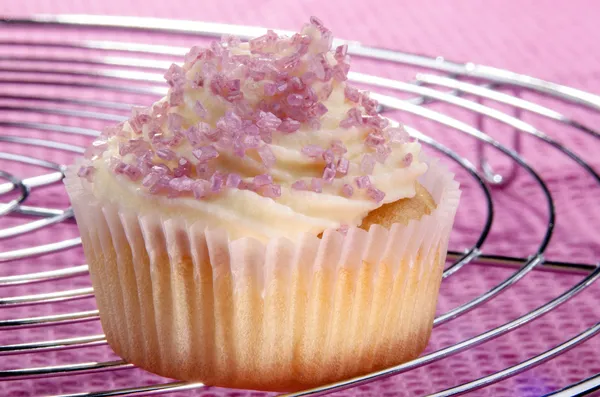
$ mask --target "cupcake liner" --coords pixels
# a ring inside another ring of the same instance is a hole
[[[210,230],[201,223],[140,213],[124,205],[99,202],[91,193],[90,184],[70,171],[64,179],[80,230],[104,329],[110,346],[123,358],[141,367],[164,376],[187,380],[199,380],[211,385],[280,391],[296,390],[381,369],[416,357],[425,347],[431,331],[449,236],[460,195],[458,184],[451,173],[436,160],[428,160],[429,169],[419,181],[431,194],[438,206],[432,213],[405,225],[395,223],[389,230],[375,224],[367,231],[352,227],[345,236],[334,230],[326,230],[321,238],[305,233],[296,241],[276,237],[265,243],[249,238],[230,240],[224,230]]]

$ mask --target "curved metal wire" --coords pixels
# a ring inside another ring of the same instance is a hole
[[[545,268],[589,273],[587,277],[553,300],[518,318],[474,337],[407,363],[363,377],[291,395],[321,395],[407,371],[453,355],[491,340],[540,317],[568,300],[598,279],[600,272],[598,265],[544,261],[543,254],[550,240],[554,224],[554,204],[547,186],[531,166],[515,150],[504,147],[481,130],[424,107],[433,102],[442,102],[469,110],[481,118],[493,118],[513,127],[518,134],[527,133],[558,149],[600,182],[597,172],[575,153],[520,119],[472,101],[459,97],[464,94],[511,105],[516,112],[525,111],[539,114],[597,138],[600,134],[593,129],[550,109],[495,90],[500,85],[519,87],[600,111],[600,97],[581,91],[506,71],[473,64],[459,64],[448,61],[364,46],[350,41],[349,54],[450,73],[449,78],[420,73],[413,84],[353,73],[351,78],[376,87],[380,86],[418,95],[405,102],[393,97],[378,96],[384,108],[405,111],[447,126],[503,153],[536,181],[546,198],[548,209],[548,227],[536,251],[528,258],[503,257],[482,253],[481,248],[492,225],[494,212],[491,192],[472,164],[458,154],[411,128],[410,132],[460,165],[482,189],[487,203],[487,216],[480,234],[473,247],[462,252],[449,252],[454,261],[444,272],[445,279],[469,262],[482,262],[518,267],[509,277],[485,293],[436,318],[435,325],[445,323],[476,308],[507,289],[534,269]],[[0,84],[21,84],[102,90],[140,95],[162,95],[166,89],[151,85],[161,80],[160,74],[103,68],[107,66],[161,70],[171,63],[165,60],[152,61],[120,56],[93,56],[83,58],[70,56],[58,57],[0,56],[0,61],[65,64],[70,68],[44,69],[30,66],[4,67],[0,70],[17,77],[0,78]],[[261,28],[194,22],[83,16],[42,16],[34,18],[0,21],[0,26],[72,26],[159,31],[210,37],[232,32],[244,38],[262,33]],[[25,224],[0,230],[0,240],[17,237],[72,218],[72,211],[28,206],[23,203],[31,191],[61,181],[63,169],[61,165],[27,156],[0,152],[1,159],[49,168],[56,172],[23,179],[14,178],[0,184],[0,196],[19,188],[28,192],[7,212],[39,218]],[[18,114],[36,113],[113,122],[124,119],[120,114],[102,113],[107,110],[120,112],[128,110],[131,105],[80,98],[40,97],[23,94],[0,94],[0,99],[38,102],[51,105],[90,106],[99,111],[24,105],[0,105],[0,109]],[[143,53],[165,58],[183,55],[187,48],[143,44],[99,41],[71,42],[25,42],[11,39],[0,41],[0,46],[56,47],[132,54]],[[555,356],[599,332],[597,325],[548,351],[502,371],[438,393],[433,395],[455,395],[476,389],[518,373]],[[0,380],[20,380],[132,368],[130,364],[115,362],[68,364],[58,366],[0,371]],[[102,334],[74,338],[0,346],[0,355],[44,352],[102,345],[106,343]],[[0,331],[98,320],[98,311],[90,311],[0,321]],[[56,270],[0,278],[0,287],[45,282],[87,274],[87,265],[80,265]],[[90,288],[0,299],[0,307],[48,303],[94,296]],[[0,252],[0,263],[46,255],[80,245],[80,238]],[[203,384],[174,383],[100,392],[83,392],[72,396],[154,395],[200,388]],[[95,137],[97,130],[38,122],[0,121],[0,127],[40,130]],[[80,153],[83,148],[65,143],[12,135],[0,137],[1,141]],[[596,376],[563,391],[591,390],[599,384]],[[455,80],[458,75],[476,78],[482,85]],[[71,69],[71,65],[95,67],[91,72]],[[424,84],[448,88],[450,92],[439,92]],[[80,78],[98,78],[98,82],[76,81]],[[72,77],[71,81],[55,80],[53,76]],[[34,77],[25,79],[19,77],[23,73]],[[140,83],[134,87],[124,81]],[[45,74],[52,78],[35,78]]]

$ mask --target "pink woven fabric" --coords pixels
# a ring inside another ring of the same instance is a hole
[[[564,1],[470,0],[448,2],[429,0],[364,2],[349,0],[288,2],[228,0],[180,1],[53,1],[31,0],[26,2],[4,1],[0,10],[4,15],[23,16],[39,13],[77,13],[175,18],[297,29],[312,13],[319,16],[341,38],[354,39],[373,46],[479,63],[503,68],[600,94],[598,26],[600,8],[595,0]],[[412,396],[431,393],[490,374],[547,350],[600,321],[600,285],[596,283],[565,305],[534,322],[496,340],[420,369],[335,394],[339,397]],[[600,208],[598,184],[569,158],[532,138],[524,136],[522,154],[548,184],[558,207],[556,229],[546,255],[547,259],[589,262],[600,261]],[[543,304],[579,281],[584,276],[534,271],[502,295],[470,313],[434,330],[428,351],[434,351],[500,325]],[[540,188],[522,171],[512,185],[493,191],[496,216],[492,232],[484,247],[484,253],[527,256],[534,252],[542,237],[548,216]],[[600,338],[595,338],[558,358],[522,374],[473,393],[477,396],[538,396],[600,372]],[[166,381],[136,368],[113,372],[21,382],[0,382],[0,396],[50,395],[130,387]],[[492,288],[512,273],[508,270],[470,264],[443,283],[438,312],[443,313]],[[481,193],[466,172],[457,169],[463,188],[463,196],[450,248],[461,250],[473,244],[486,217]],[[57,352],[1,357],[0,370],[116,359],[107,346]],[[522,118],[571,148],[600,171],[599,141],[577,131],[528,114]],[[97,321],[80,324],[0,332],[0,345],[57,339],[102,333]],[[80,248],[34,259],[0,264],[2,276],[76,265],[85,262]],[[475,144],[471,138],[405,114],[398,115],[403,121],[429,134],[476,163]],[[92,298],[65,303],[0,309],[0,320],[94,309]],[[78,236],[75,224],[62,224],[18,239],[0,240],[0,252]],[[76,278],[24,287],[1,288],[0,296],[7,297],[89,286],[87,277]],[[76,127],[97,128],[106,123],[91,119],[83,123],[64,116],[2,112],[0,120],[59,123]],[[358,61],[353,70],[409,80],[415,72],[395,65]],[[551,100],[526,96],[594,127],[598,125],[599,115]],[[68,204],[60,186],[34,192],[27,204],[64,208]],[[0,29],[1,39],[61,39],[55,30]],[[70,156],[56,158],[58,152],[0,143],[0,152],[28,154],[58,162],[70,162]],[[264,393],[209,388],[177,394],[182,396],[257,397]],[[19,177],[41,174],[41,169],[0,160],[0,170],[9,170]],[[134,100],[132,96],[89,90],[80,95],[126,103]],[[504,143],[509,143],[510,129],[488,121],[484,129]],[[433,108],[476,126],[473,114],[434,104]],[[49,132],[26,131],[28,136],[83,143],[87,140]],[[130,33],[116,36],[119,40],[164,43],[164,37]],[[99,32],[72,30],[62,40],[74,40],[98,37]],[[0,84],[0,95],[12,92],[35,92],[31,86]],[[493,162],[502,173],[509,166],[505,158],[488,150]],[[25,131],[0,126],[0,135],[23,135]],[[66,90],[49,86],[42,91],[44,95],[65,95]],[[0,228],[21,222],[13,218],[1,218]],[[51,50],[33,49],[29,54],[52,54]],[[190,45],[189,37],[174,45]],[[12,103],[3,99],[0,105]]]

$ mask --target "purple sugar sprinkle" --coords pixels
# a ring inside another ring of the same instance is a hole
[[[361,105],[363,106],[365,110],[368,115],[373,115],[373,116],[377,115],[377,110],[378,102],[375,100],[370,98],[368,92],[363,92],[361,98]]]
[[[204,163],[212,159],[219,157],[219,153],[218,152],[213,145],[207,145],[193,150],[192,153],[199,161],[200,163]]]
[[[350,163],[348,159],[342,157],[342,158],[339,159],[337,165],[337,172],[342,176],[347,174],[348,172]]]
[[[336,170],[332,168],[328,167],[327,166],[324,170],[322,178],[324,182],[324,183],[329,184],[333,183],[333,181],[335,178],[336,174]]]
[[[199,127],[201,133],[202,133],[203,137],[212,142],[218,143],[226,138],[230,139],[230,135],[229,137],[225,136],[224,131],[219,129],[220,128],[211,129],[210,126],[205,131],[202,127],[201,129],[203,123],[199,123],[198,127]]]
[[[371,127],[376,130],[382,130],[388,126],[389,124],[389,120],[378,115],[374,116],[366,117],[363,117],[363,123],[368,126]]]
[[[135,181],[139,180],[142,176],[142,172],[137,166],[128,164],[124,165],[122,173],[127,176],[130,180]]]
[[[250,48],[252,52],[261,52],[266,47],[276,42],[278,38],[277,34],[272,31],[273,30],[268,30],[266,35],[261,36],[254,38],[249,41]]]
[[[217,121],[217,128],[224,130],[226,132],[235,132],[241,129],[242,125],[242,121],[240,117],[235,113],[231,111],[227,111],[224,116]]]
[[[139,139],[131,139],[124,143],[119,144],[119,156],[125,156],[128,154],[133,153],[134,155],[138,155],[143,153],[151,148],[149,143],[141,138]]]
[[[244,143],[243,141],[238,140],[234,142],[233,147],[233,151],[234,155],[235,155],[242,158],[245,157],[245,153],[247,148]],[[223,140],[219,143],[221,143],[221,147],[227,147],[225,146]]]
[[[312,145],[307,145],[302,148],[301,152],[305,155],[312,158],[316,158],[323,155],[324,151],[320,146],[310,144]]]
[[[326,72],[326,70],[324,64],[318,57],[315,57],[310,60],[309,65],[309,71],[313,73],[314,73],[315,77],[320,80],[325,80]]]
[[[245,148],[249,148],[254,149],[259,148],[260,144],[261,144],[261,140],[259,136],[248,135],[244,135],[242,139],[243,144]]]
[[[311,181],[311,190],[317,193],[321,193],[322,191],[322,186],[323,182],[322,179],[318,178],[312,178]]]
[[[265,96],[270,97],[274,96],[276,94],[277,90],[277,85],[274,83],[265,83],[263,86],[263,92]]]
[[[185,135],[192,146],[196,146],[202,142],[202,135],[198,127],[196,126],[191,126],[190,128],[184,131],[184,135]]]
[[[295,132],[301,127],[301,123],[298,121],[294,120],[290,118],[285,118],[282,122],[279,127],[278,130],[285,133],[291,133]]]
[[[87,147],[84,153],[84,157],[90,159],[94,158],[94,157],[102,155],[107,149],[108,145],[107,141],[101,139],[97,139],[99,140],[95,140],[88,148]]]
[[[377,132],[372,132],[366,137],[365,141],[365,145],[366,145],[373,148],[377,147],[385,143],[385,137],[381,134]]]
[[[342,195],[346,197],[350,197],[352,196],[354,191],[353,187],[349,184],[344,184],[341,191]]]
[[[333,139],[331,143],[331,150],[337,155],[342,155],[346,153],[347,153],[347,149],[341,140],[337,139]]]
[[[211,129],[210,125],[206,123],[202,122],[200,122],[197,127],[199,132],[201,136],[211,141],[216,142],[223,136],[222,131],[218,129]]]
[[[242,180],[239,184],[238,189],[243,190],[255,191],[256,189],[253,183],[251,182],[247,182]]]
[[[360,92],[355,88],[348,85],[347,85],[344,90],[345,98],[352,102],[357,103],[360,101]]]
[[[277,93],[282,94],[280,93],[284,93],[287,89],[287,83],[282,83],[277,86]]]
[[[185,136],[180,133],[175,133],[172,137],[165,142],[166,145],[170,147],[176,147],[183,141],[184,137]]]
[[[347,77],[350,67],[351,66],[345,63],[337,63],[333,68],[333,78],[338,81],[343,82],[341,81],[345,81],[349,78]]]
[[[413,160],[413,154],[411,153],[407,153],[403,158],[403,164],[405,167],[409,167],[412,164]]]
[[[324,24],[323,23],[320,19],[315,16],[311,16],[309,20],[311,24],[317,27],[318,28],[324,28]]]
[[[139,135],[143,133],[142,132],[143,126],[147,124],[151,119],[150,115],[143,113],[140,111],[135,111],[136,115],[132,117],[129,121],[129,124],[135,134]]]
[[[158,180],[155,184],[150,187],[149,191],[151,194],[155,194],[160,192],[163,191],[169,192],[172,190],[169,186],[169,183],[171,179],[171,177],[167,176],[160,176]]]
[[[406,143],[409,139],[409,135],[404,128],[400,127],[394,127],[386,130],[389,136],[389,138],[390,142],[395,143]]]
[[[87,179],[85,180],[91,181],[93,175],[96,169],[92,166],[81,166],[78,171],[77,175],[82,178]]]
[[[364,174],[371,175],[373,171],[375,164],[375,158],[370,154],[365,154],[362,159],[360,166],[360,169]]]
[[[272,142],[272,131],[262,130],[260,132],[260,136],[264,143],[271,144]]]
[[[336,61],[340,62],[344,61],[345,58],[347,54],[348,46],[347,44],[344,44],[337,47],[336,46],[334,57],[336,60]]]
[[[148,171],[153,165],[154,156],[154,152],[151,150],[146,150],[145,152],[138,154],[137,161],[138,159],[138,165],[146,171]]]
[[[264,145],[258,149],[258,153],[262,161],[263,165],[267,168],[271,168],[276,162],[276,158],[273,153],[271,149],[268,145]]]
[[[302,191],[308,190],[308,186],[306,182],[302,180],[297,180],[299,181],[294,182],[291,186],[292,189]]]
[[[378,189],[370,185],[367,189],[367,195],[373,200],[378,203],[382,201],[385,197],[385,193]]]
[[[165,120],[163,119],[167,117],[167,112],[169,108],[169,104],[168,103],[163,101],[158,104],[153,105],[152,108],[152,114],[155,118],[157,120]]]
[[[256,124],[261,130],[274,131],[278,128],[282,121],[276,116],[272,113],[268,112],[259,112],[259,119]]]
[[[281,196],[281,186],[277,184],[272,184],[266,186],[261,189],[261,192],[264,197],[275,198],[277,198]]]
[[[222,47],[220,42],[215,41],[211,41],[210,46],[210,48],[216,57],[222,56],[223,52],[223,47]]]
[[[367,187],[371,186],[371,182],[369,176],[365,175],[366,176],[362,176],[355,178],[355,182],[358,188],[362,189],[369,188]]]
[[[303,95],[297,94],[291,94],[287,96],[287,103],[291,106],[300,106],[304,103],[304,99]]]
[[[191,167],[191,163],[186,158],[182,157],[178,160],[178,165],[173,171],[174,176],[177,177],[186,176],[190,176],[192,168]]]
[[[192,88],[196,89],[200,88],[204,86],[204,77],[201,72],[197,72],[194,76],[190,83],[191,87]]]
[[[185,72],[181,66],[174,64],[172,64],[164,75],[165,79],[171,87],[180,86],[184,84],[185,80]]]
[[[177,156],[175,152],[169,149],[160,149],[156,151],[156,155],[160,158],[164,160],[169,161],[174,160]]]
[[[273,182],[272,176],[268,174],[262,174],[254,177],[253,182],[254,186],[259,187],[272,184]]]
[[[289,80],[289,84],[292,89],[298,91],[299,91],[303,90],[305,86],[301,79],[298,77],[294,76]]]
[[[212,93],[223,97],[226,95],[225,88],[225,78],[221,73],[217,73],[213,75],[209,85]]]
[[[196,199],[200,199],[205,197],[209,194],[210,186],[208,182],[204,180],[198,180],[193,183],[192,187],[192,191]]]
[[[332,164],[334,162],[335,158],[335,156],[332,150],[331,149],[327,149],[322,153],[322,157],[324,161],[328,164]]]
[[[241,40],[237,37],[232,35],[226,34],[221,37],[221,43],[225,45],[230,48],[239,46],[241,44]]]
[[[222,175],[218,172],[216,172],[211,176],[210,181],[211,186],[210,188],[213,193],[217,193],[221,191],[223,187],[224,183],[224,179]]]
[[[178,177],[174,178],[169,181],[169,187],[178,192],[182,192],[191,191],[194,184],[194,180],[186,176],[181,176],[183,177]]]
[[[301,77],[301,82],[306,85],[313,83],[316,79],[316,77],[315,73],[311,71],[306,71]]]
[[[323,103],[319,102],[315,104],[315,105],[311,110],[315,117],[321,117],[328,112],[328,110],[326,106]]]
[[[190,50],[185,56],[185,62],[188,63],[193,64],[197,59],[201,58],[205,51],[204,49],[198,46],[192,46]]]
[[[359,109],[354,107],[350,109],[347,113],[347,117],[341,121],[339,125],[340,125],[341,128],[349,128],[353,126],[358,126],[362,124],[362,116]]]
[[[239,186],[242,179],[238,174],[232,173],[228,175],[225,183],[226,187],[232,188],[236,188]]]
[[[183,98],[184,92],[183,94],[183,89],[179,88],[173,88],[169,94],[168,97],[168,101],[170,106],[178,106],[182,104],[183,102]]]
[[[123,126],[120,122],[118,125],[112,126],[108,126],[103,129],[101,134],[99,135],[102,137],[108,138],[110,137],[119,135],[121,133]]]
[[[309,106],[314,103],[318,100],[318,96],[312,87],[308,86],[310,87],[307,87],[304,94],[305,106]]]
[[[171,170],[170,169],[167,165],[163,164],[156,164],[158,165],[154,165],[151,169],[151,172],[157,173],[159,175],[167,175],[171,174]]]
[[[384,144],[377,147],[376,148],[375,157],[378,162],[384,164],[387,159],[393,150],[386,144]]]
[[[169,113],[167,117],[167,125],[169,130],[173,132],[177,132],[180,131],[183,121],[183,117],[176,113]]]
[[[236,101],[233,105],[233,109],[239,116],[247,118],[254,118],[254,110],[251,106],[247,101]]]
[[[238,78],[233,80],[225,81],[225,85],[226,95],[224,95],[227,100],[232,101],[238,99],[242,99],[243,97],[243,93],[241,93],[241,82]]]
[[[161,177],[161,174],[153,172],[148,173],[150,174],[145,175],[143,179],[142,180],[142,185],[145,187],[150,187],[154,185],[158,182]]]
[[[318,95],[318,99],[323,101],[324,100],[328,99],[331,94],[333,90],[333,85],[329,83],[325,83],[319,92]]]
[[[260,135],[260,131],[258,127],[254,124],[250,124],[244,128],[244,133],[249,136],[258,136]],[[246,120],[251,123],[252,123],[250,120]]]
[[[283,69],[289,70],[293,70],[294,69],[299,65],[302,54],[303,55],[301,51],[300,51],[290,55],[282,57],[276,61],[277,66],[278,66]]]

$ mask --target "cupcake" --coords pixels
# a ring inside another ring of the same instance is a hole
[[[299,33],[284,38],[271,31],[246,43],[228,36],[206,48],[192,47],[182,65],[173,64],[164,75],[170,88],[167,96],[147,108],[134,108],[128,121],[105,129],[67,173],[65,183],[76,216],[106,338],[116,354],[142,368],[167,377],[225,387],[279,391],[293,391],[364,374],[414,359],[425,349],[432,326],[448,241],[460,193],[450,171],[422,154],[420,144],[409,137],[402,126],[377,114],[377,101],[347,83],[349,64],[346,44],[332,49],[332,33],[315,17]]]

